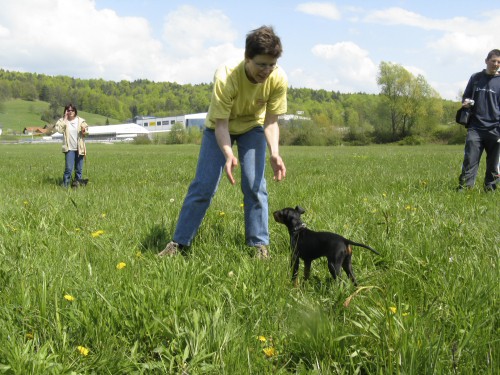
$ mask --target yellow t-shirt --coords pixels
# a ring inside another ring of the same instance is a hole
[[[257,126],[263,126],[266,113],[278,115],[285,114],[287,110],[287,100],[286,96],[288,83],[286,74],[282,68],[277,67],[263,83],[251,83],[245,74],[244,60],[236,65],[224,65],[217,70],[214,77],[214,86],[205,126],[214,130],[216,119],[229,119],[229,131],[231,135],[242,134]]]

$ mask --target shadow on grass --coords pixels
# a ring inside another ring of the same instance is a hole
[[[168,242],[165,227],[157,224],[151,227],[148,234],[142,240],[140,243],[143,251],[149,251],[157,253],[163,249]]]

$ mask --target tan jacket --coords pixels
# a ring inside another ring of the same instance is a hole
[[[84,136],[82,133],[82,128],[86,134],[88,131],[88,126],[86,122],[82,117],[76,116],[78,123],[78,129],[77,146],[79,155],[86,155],[86,148],[84,140]],[[55,125],[55,130],[63,134],[64,138],[63,142],[62,151],[64,153],[68,152],[69,148],[69,132],[68,121],[60,118]]]

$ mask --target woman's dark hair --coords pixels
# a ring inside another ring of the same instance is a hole
[[[64,117],[64,115],[68,109],[73,109],[75,112],[75,117],[77,114],[77,107],[75,106],[71,103],[70,103],[65,106],[63,115]]]
[[[283,52],[282,47],[280,39],[274,32],[273,28],[269,26],[261,26],[260,28],[253,30],[247,34],[246,38],[245,53],[245,58],[251,59],[257,55],[268,55],[274,58],[279,58]]]

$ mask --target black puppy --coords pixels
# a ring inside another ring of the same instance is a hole
[[[291,260],[292,272],[292,279],[297,286],[297,280],[299,264],[299,258],[303,260],[304,264],[304,279],[307,280],[310,274],[311,261],[320,257],[326,256],[328,260],[328,268],[334,280],[340,273],[342,267],[355,286],[357,283],[352,268],[351,260],[352,254],[352,246],[358,246],[366,248],[379,255],[379,253],[369,246],[349,240],[337,234],[330,232],[317,232],[307,229],[305,223],[302,222],[301,215],[306,211],[297,205],[296,208],[286,208],[274,212],[273,215],[276,222],[286,225],[290,234],[292,254]]]

